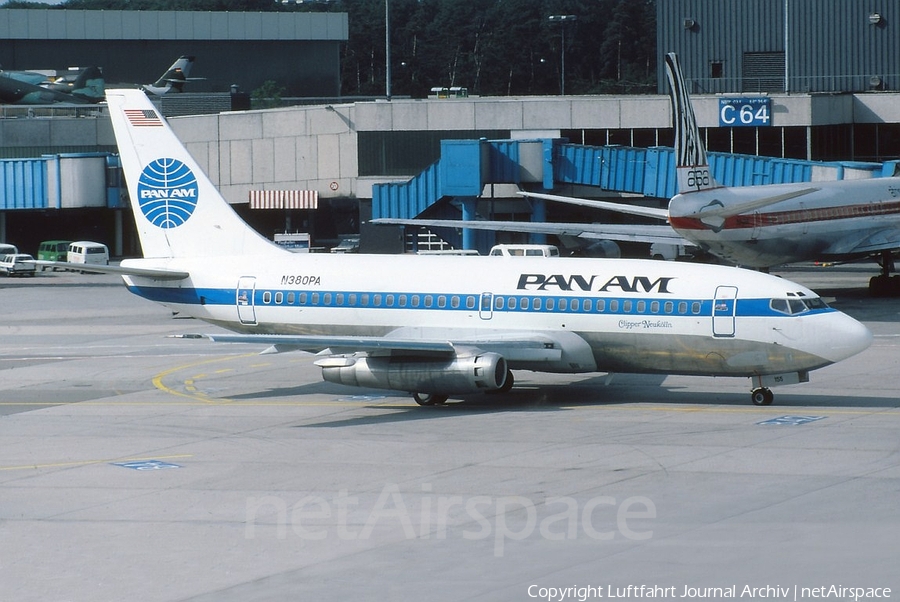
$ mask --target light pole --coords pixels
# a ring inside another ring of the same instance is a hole
[[[389,0],[385,0],[385,39],[386,73],[385,93],[387,101],[391,99],[391,66],[390,43],[390,36],[389,29],[390,25],[389,16]]]
[[[561,31],[561,48],[560,52],[561,58],[560,87],[560,95],[565,95],[565,36],[566,24],[577,20],[577,15],[549,15],[548,20],[552,23],[559,23]]]

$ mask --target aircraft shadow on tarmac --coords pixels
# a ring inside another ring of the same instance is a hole
[[[443,405],[424,407],[407,404],[374,403],[367,407],[380,413],[296,425],[298,428],[317,427],[337,427],[382,424],[412,420],[427,420],[479,414],[524,411],[530,412],[565,411],[581,408],[636,404],[633,409],[640,412],[640,404],[651,404],[655,411],[670,405],[674,411],[700,406],[756,409],[749,402],[749,394],[735,391],[713,392],[663,385],[665,377],[652,375],[617,375],[613,385],[605,385],[606,375],[600,375],[569,384],[549,384],[541,385],[526,383],[503,395],[480,394],[453,398]],[[900,402],[889,398],[854,396],[850,394],[785,394],[783,388],[779,393],[774,406],[763,408],[767,416],[782,409],[785,415],[809,414],[836,408],[899,408]],[[308,386],[271,391],[272,396],[290,396],[307,393],[314,387],[317,393],[333,393],[340,395],[341,388],[323,382],[324,387]],[[342,397],[365,401],[368,396],[363,391]],[[384,391],[370,391],[372,398],[385,398]],[[382,410],[395,410],[387,414]]]

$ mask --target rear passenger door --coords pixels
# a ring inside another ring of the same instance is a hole
[[[257,324],[254,299],[255,293],[255,277],[246,276],[248,277],[240,277],[236,291],[236,304],[239,321],[243,324],[249,325],[253,325]]]

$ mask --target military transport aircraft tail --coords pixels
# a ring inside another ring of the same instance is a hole
[[[143,90],[107,90],[107,100],[136,224],[145,258],[172,258],[284,254],[283,250],[265,239],[238,217],[179,140]]]
[[[97,103],[104,100],[105,86],[105,81],[102,71],[97,67],[90,66],[81,70],[71,83],[67,78],[62,78],[56,83],[49,85],[51,89],[64,93],[68,92],[72,96],[89,103]]]
[[[199,80],[204,78],[190,78],[189,75],[196,57],[184,55],[178,58],[160,78],[152,84],[141,86],[144,90],[155,95],[160,96],[172,91],[178,92],[182,92],[186,82]]]

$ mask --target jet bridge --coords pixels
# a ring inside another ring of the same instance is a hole
[[[599,197],[602,191],[637,194],[652,198],[668,199],[676,194],[675,151],[668,147],[639,148],[616,146],[599,147],[571,144],[562,139],[508,140],[480,140],[442,140],[440,159],[407,182],[377,184],[373,186],[372,218],[410,218],[421,216],[450,219],[477,219],[477,204],[489,184],[511,184],[534,191],[550,191],[561,185],[597,186]],[[821,162],[720,153],[708,153],[711,169],[716,180],[726,186],[740,186],[798,182],[809,182],[894,176],[898,161],[880,163],[848,162]],[[461,238],[454,230],[440,229],[439,235],[456,248],[487,250],[493,243],[493,232],[464,230]],[[543,204],[532,200],[532,221],[545,220]]]

